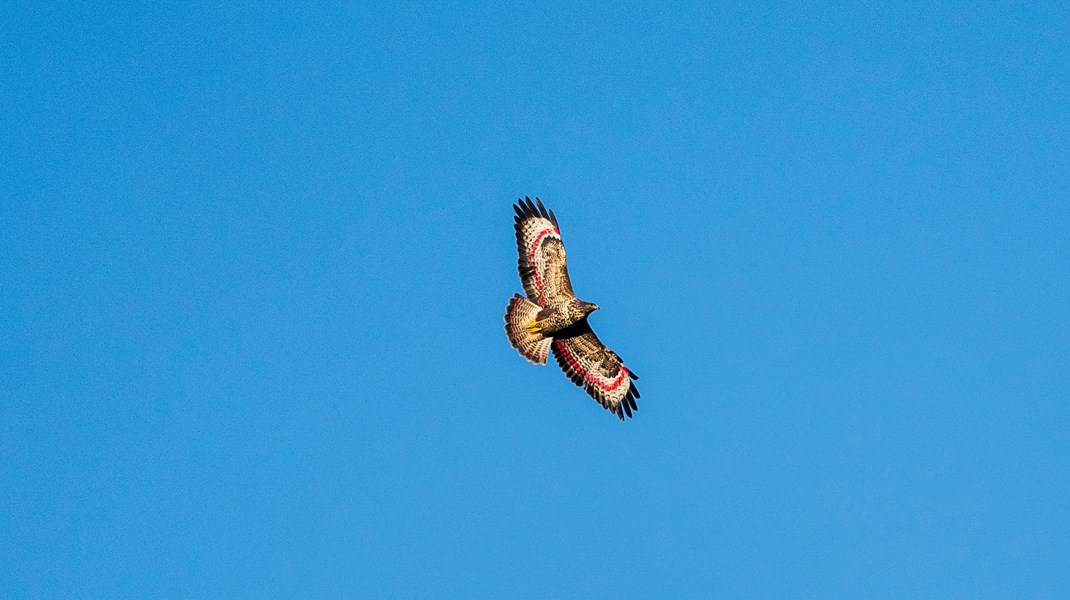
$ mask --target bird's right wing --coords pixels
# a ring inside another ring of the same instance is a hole
[[[534,203],[527,197],[515,204],[515,226],[518,251],[518,271],[528,299],[544,307],[567,302],[575,297],[568,275],[565,251],[555,215],[546,209],[537,197]]]

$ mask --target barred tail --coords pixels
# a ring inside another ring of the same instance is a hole
[[[505,317],[506,324],[505,329],[508,338],[512,346],[518,350],[526,359],[537,364],[546,364],[553,338],[540,333],[531,332],[528,327],[534,324],[537,316],[542,307],[516,293],[508,304]]]

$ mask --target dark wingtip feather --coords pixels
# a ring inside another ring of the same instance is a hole
[[[557,218],[551,210],[547,209],[537,196],[533,202],[530,197],[526,196],[522,198],[518,198],[517,203],[513,205],[514,210],[517,214],[520,220],[531,217],[548,219],[553,223],[555,227],[558,226]]]
[[[545,218],[549,219],[549,215],[546,208],[538,197],[534,200],[536,201],[537,207],[541,216]]]
[[[629,373],[629,377],[634,380],[638,380],[639,378],[639,376],[635,373],[630,370],[627,372]]]
[[[641,396],[638,389],[637,388],[634,384],[632,384],[630,390],[633,393],[635,398],[641,398]]]

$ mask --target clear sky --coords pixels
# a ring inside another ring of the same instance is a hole
[[[752,3],[561,3],[346,4],[311,10],[261,3],[8,5],[0,25],[0,275],[0,587],[7,598],[344,598],[1070,597],[1070,12],[1063,3],[932,5],[765,7]],[[533,367],[510,347],[502,331],[505,302],[519,290],[510,203],[537,194],[558,214],[577,294],[601,306],[591,325],[642,379],[637,418],[621,424],[551,366]]]

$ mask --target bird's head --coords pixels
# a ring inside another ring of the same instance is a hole
[[[583,311],[586,316],[600,308],[596,304],[587,302],[583,302],[581,306]]]

